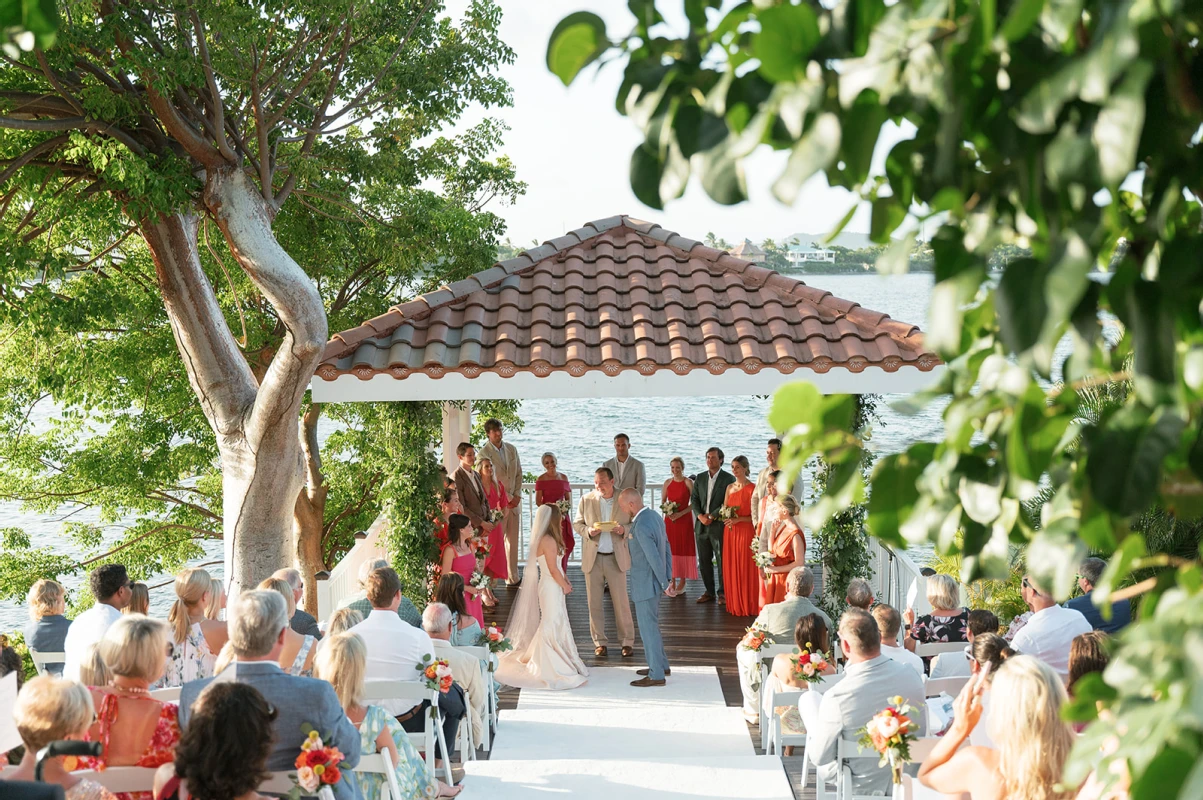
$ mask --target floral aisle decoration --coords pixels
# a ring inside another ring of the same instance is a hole
[[[739,645],[742,649],[746,650],[759,652],[763,648],[767,641],[767,633],[765,629],[755,624],[746,628],[745,636],[741,640]]]
[[[871,748],[880,754],[879,766],[890,765],[893,784],[901,784],[902,767],[910,760],[910,745],[915,741],[918,724],[909,716],[916,710],[900,696],[893,696],[890,700],[891,705],[876,714],[860,731],[859,744],[865,748]]]
[[[415,665],[415,669],[420,672],[420,676],[428,689],[435,689],[444,694],[449,691],[453,682],[452,670],[448,661],[434,658],[432,654],[425,654],[421,662]]]
[[[476,645],[487,648],[494,658],[489,658],[488,668],[491,673],[495,670],[496,655],[513,649],[512,641],[504,635],[502,627],[496,624],[491,624],[484,629],[478,637]]]
[[[294,762],[297,772],[294,778],[295,786],[288,796],[294,800],[302,796],[311,796],[316,795],[324,800],[333,800],[333,793],[330,787],[339,782],[341,778],[341,770],[348,767],[344,762],[344,755],[335,747],[325,745],[317,731],[307,725],[302,729],[306,731],[306,737],[301,746],[301,752]]]
[[[826,655],[820,650],[813,649],[813,645],[807,641],[805,648],[796,656],[791,656],[791,676],[795,681],[809,683],[819,683],[824,679],[823,671],[828,668],[829,661]]]

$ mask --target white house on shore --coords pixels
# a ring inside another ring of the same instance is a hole
[[[791,266],[800,267],[807,262],[835,263],[835,251],[820,247],[812,243],[808,244],[791,244],[787,250],[786,257]]]

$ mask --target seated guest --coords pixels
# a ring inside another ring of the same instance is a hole
[[[982,710],[982,719],[970,735],[970,744],[988,747],[995,747],[989,736],[989,710],[991,694],[990,689],[994,676],[1003,662],[1017,654],[1002,637],[994,633],[984,633],[975,637],[970,647],[971,654],[970,661],[972,675],[978,675],[989,665],[990,672],[985,676],[985,686],[980,695],[980,702]]]
[[[357,610],[365,620],[372,610],[371,603],[367,600],[366,587],[367,576],[375,569],[391,566],[387,559],[380,558],[367,561],[360,566],[358,577],[361,591],[348,600],[340,604],[340,608],[352,608]],[[409,599],[402,595],[397,611],[399,618],[416,628],[421,628],[421,614]]]
[[[79,684],[52,676],[41,676],[30,680],[18,695],[11,714],[25,749],[20,765],[1,774],[0,781],[9,780],[31,782],[35,780],[35,769],[38,752],[53,741],[81,738],[93,719],[94,707],[87,689]],[[63,788],[66,800],[115,800],[114,795],[99,784],[72,775],[64,766],[62,756],[44,761],[41,782],[57,785]],[[5,790],[0,788],[0,795],[5,795]]]
[[[207,571],[199,568],[188,568],[177,574],[174,584],[176,598],[168,614],[168,621],[172,628],[172,644],[165,677],[162,682],[163,687],[178,687],[189,681],[211,677],[215,674],[215,664],[217,655],[228,639],[227,626],[222,622],[209,619],[205,616],[205,610],[211,600],[215,583]]]
[[[65,640],[71,621],[64,616],[65,606],[65,591],[62,585],[53,580],[41,579],[33,584],[26,597],[32,623],[24,629],[25,643],[30,650],[49,653],[64,651]],[[61,675],[64,666],[62,662],[45,664],[48,673]]]
[[[1048,665],[1031,656],[1021,655],[1006,659],[993,679],[992,685],[1006,702],[995,703],[990,714],[989,733],[996,747],[961,746],[980,722],[982,709],[977,692],[970,684],[957,698],[953,725],[920,767],[919,779],[925,786],[945,794],[966,794],[973,800],[998,800],[1020,798],[1024,800],[1066,800],[1074,795],[1075,789],[1061,787],[1062,770],[1074,741],[1074,736],[1068,724],[1060,719],[1060,710],[1067,698],[1061,679]]]
[[[436,588],[435,601],[444,604],[451,610],[453,619],[451,643],[455,646],[476,646],[483,630],[475,617],[468,613],[465,598],[463,577],[456,572],[442,575]]]
[[[930,614],[920,616],[916,619],[914,609],[907,608],[903,617],[906,626],[904,644],[908,650],[914,651],[917,644],[940,642],[966,642],[968,633],[968,609],[960,606],[958,583],[948,575],[937,574],[927,578],[927,599],[933,610]]]
[[[424,761],[410,743],[408,735],[395,718],[378,705],[364,705],[365,678],[367,653],[363,639],[352,633],[329,635],[319,655],[315,671],[317,676],[331,683],[348,718],[360,733],[361,755],[385,752],[393,766],[403,798],[454,797],[463,787],[450,787],[430,774]],[[384,795],[386,783],[383,774],[359,774],[357,778],[363,800],[377,800]]]
[[[799,709],[808,738],[807,747],[822,779],[830,783],[835,780],[841,767],[836,761],[838,740],[857,739],[859,731],[873,716],[890,704],[890,698],[901,695],[903,701],[919,711],[915,716],[918,737],[926,733],[925,699],[923,681],[911,667],[891,659],[881,653],[881,638],[876,622],[867,612],[852,607],[841,616],[839,630],[839,645],[846,660],[845,677],[823,693],[807,692],[799,702]],[[890,768],[878,766],[878,758],[875,754],[871,757],[850,758],[848,762],[854,794],[889,793],[891,786]]]
[[[795,627],[794,642],[800,653],[803,648],[811,652],[822,652],[826,657],[831,657],[829,629],[824,618],[815,613],[800,618]],[[776,686],[782,688],[811,690],[811,683],[795,677],[795,669],[798,659],[797,655],[778,654],[774,658],[772,665],[772,672],[768,679],[775,682]],[[781,715],[782,730],[801,734],[805,731],[796,703],[786,707],[776,707],[775,712]],[[834,659],[828,658],[820,674],[833,676],[836,672]],[[784,746],[783,755],[793,756],[793,746]]]
[[[1012,646],[1022,654],[1034,656],[1050,666],[1066,681],[1068,675],[1069,652],[1075,636],[1092,630],[1090,623],[1080,612],[1057,605],[1051,595],[1046,593],[1029,574],[1022,579],[1023,598],[1033,613],[1027,623],[1012,640]]]
[[[434,646],[429,636],[419,628],[412,628],[395,614],[402,595],[400,581],[392,567],[379,567],[369,574],[366,583],[368,600],[372,603],[372,612],[360,623],[349,631],[362,637],[367,649],[366,680],[385,680],[418,681],[420,673],[417,668],[427,656],[433,656]],[[445,741],[449,748],[454,746],[460,721],[466,713],[462,690],[453,684],[450,690],[439,695],[439,709],[442,715]],[[405,700],[385,700],[380,704],[388,713],[394,715],[407,732],[420,732],[424,730],[424,717],[430,704],[429,699],[416,706]],[[440,762],[444,754],[437,754]]]
[[[204,611],[205,618],[210,620],[224,622],[225,618],[225,612],[227,600],[224,586],[220,580],[212,579],[212,592],[209,600],[206,604]]]
[[[303,635],[310,635],[319,640],[323,637],[315,618],[299,606],[304,595],[304,582],[299,570],[292,568],[286,568],[275,571],[271,578],[283,580],[288,583],[293,592],[293,602],[295,610],[290,621],[290,627],[296,632]]]
[[[820,615],[829,630],[831,626],[830,618],[810,600],[814,584],[814,577],[811,568],[803,566],[791,569],[786,579],[786,595],[783,601],[766,605],[760,612],[753,624],[766,632],[766,644],[785,644],[790,642],[799,619],[811,614]],[[737,646],[736,657],[743,701],[743,712],[746,717],[758,717],[759,688],[752,685],[757,682],[760,661],[759,653]]]
[[[149,588],[145,583],[139,582],[131,583],[131,595],[129,604],[122,611],[123,615],[136,614],[147,615],[149,610]]]
[[[0,679],[12,672],[16,674],[17,689],[20,689],[24,682],[24,670],[22,658],[9,643],[8,635],[0,634]]]
[[[112,563],[101,566],[90,574],[90,587],[96,601],[94,606],[81,614],[72,622],[64,641],[65,663],[62,675],[71,680],[79,680],[79,665],[88,646],[101,640],[110,626],[122,617],[121,610],[129,604],[132,593],[130,581],[124,565]]]
[[[849,584],[847,589],[845,598],[848,605],[865,611],[869,610],[875,600],[871,587],[867,580],[860,578],[854,578]]]
[[[280,667],[292,675],[307,675],[311,673],[315,652],[313,647],[316,641],[315,636],[298,633],[290,627],[285,636],[285,643],[279,657]],[[292,588],[286,581],[276,578],[269,578],[262,581],[257,588],[261,590],[277,591],[285,601],[290,620],[295,616],[295,600]]]
[[[80,665],[80,678],[79,683],[87,687],[101,687],[108,686],[112,680],[112,675],[100,654],[100,642],[88,646]]]
[[[1111,620],[1105,620],[1099,608],[1095,606],[1092,596],[1093,590],[1106,568],[1106,563],[1102,558],[1093,557],[1085,560],[1079,567],[1078,586],[1084,594],[1066,602],[1065,606],[1081,613],[1091,625],[1094,630],[1099,630],[1109,634],[1116,634],[1131,622],[1131,612],[1130,601],[1126,599],[1115,601],[1111,604]]]
[[[269,775],[267,763],[273,748],[273,725],[278,713],[253,686],[235,682],[215,682],[200,694],[193,709],[188,727],[177,745],[174,762],[162,765],[155,775],[154,796],[162,800],[268,800],[255,790]]]
[[[488,689],[481,675],[481,661],[475,657],[457,649],[451,643],[453,620],[452,612],[445,604],[435,602],[428,605],[423,612],[423,628],[433,641],[435,658],[446,660],[451,667],[454,681],[465,691],[470,701],[470,717],[474,742],[482,742],[483,724],[487,717]]]
[[[925,676],[923,663],[921,658],[900,644],[898,638],[901,627],[901,617],[896,609],[886,604],[878,604],[873,608],[872,615],[877,624],[881,638],[881,652],[891,659],[912,667],[922,680]]]
[[[976,637],[988,633],[998,633],[1000,626],[997,616],[989,610],[971,610],[967,618],[967,640],[969,644],[963,653],[944,653],[936,655],[931,661],[929,678],[934,679],[954,677],[965,677],[971,675],[971,647]]]
[[[213,683],[236,682],[254,687],[277,712],[272,748],[267,761],[267,769],[275,771],[295,770],[295,761],[304,739],[302,728],[306,724],[319,731],[325,743],[338,748],[344,755],[344,762],[352,769],[360,760],[359,734],[344,714],[333,688],[324,681],[286,674],[278,665],[286,633],[291,632],[286,603],[278,591],[255,590],[245,592],[231,602],[229,608],[229,648],[235,660],[214,678],[186,683],[180,692],[180,719],[186,735],[188,730],[194,705],[204,690]],[[359,796],[353,778],[344,777],[332,787],[337,800],[353,800]]]
[[[363,621],[364,617],[358,610],[347,607],[336,611],[331,615],[327,624],[326,632],[326,636],[336,635],[348,631],[356,625]]]
[[[149,696],[150,687],[164,675],[170,631],[165,623],[140,615],[130,615],[121,618],[109,628],[99,645],[99,653],[112,676],[108,685],[89,689],[96,708],[96,722],[87,730],[86,740],[104,743],[104,753],[99,757],[80,758],[80,768],[101,770],[108,767],[131,766],[155,768],[172,760],[180,734],[177,704],[157,700]],[[137,792],[118,796],[135,800],[150,800],[151,792]]]
[[[1072,641],[1069,658],[1067,691],[1072,696],[1076,682],[1088,674],[1103,672],[1109,663],[1109,636],[1100,629],[1077,635]]]

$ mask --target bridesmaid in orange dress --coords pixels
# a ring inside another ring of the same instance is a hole
[[[772,553],[775,559],[773,565],[764,569],[765,604],[782,602],[785,598],[787,576],[792,569],[805,564],[806,545],[803,533],[795,519],[800,510],[796,499],[790,495],[778,495],[775,502],[781,510],[775,515],[767,533],[767,550]]]
[[[773,471],[770,475],[770,479],[765,488],[765,494],[760,498],[759,518],[756,531],[757,539],[757,549],[762,552],[767,552],[770,532],[775,521],[782,512],[781,507],[775,502],[778,496],[777,481],[780,471]],[[762,575],[759,592],[759,605],[761,609],[771,601],[767,600],[769,589],[762,569]]]
[[[724,505],[736,509],[736,516],[724,523],[723,558],[723,580],[727,610],[734,616],[755,616],[759,611],[760,574],[753,558],[752,545],[756,535],[751,516],[751,496],[756,486],[748,479],[750,466],[746,457],[741,455],[733,458],[731,468],[736,481],[727,489]]]

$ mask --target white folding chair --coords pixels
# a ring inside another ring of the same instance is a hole
[[[358,764],[352,771],[356,773],[375,774],[381,774],[385,776],[387,794],[380,800],[407,800],[401,793],[393,764],[386,753],[375,753],[362,755]]]
[[[65,662],[65,652],[41,652],[30,648],[29,652],[36,670],[39,675],[47,674],[46,664],[61,664]]]
[[[799,649],[792,644],[775,644],[773,645],[765,645],[757,654],[757,665],[760,683],[759,689],[758,722],[762,749],[766,749],[768,739],[767,722],[769,714],[764,701],[764,690],[768,676],[771,672],[773,659],[780,654],[792,654]]]
[[[820,682],[812,685],[810,690],[797,689],[792,687],[781,690],[777,689],[776,681],[770,679],[766,685],[762,687],[762,696],[768,691],[767,707],[769,718],[769,739],[766,754],[777,752],[781,757],[785,746],[806,746],[806,731],[799,732],[786,729],[782,716],[776,713],[776,708],[787,706],[797,706],[798,702],[807,691],[816,691],[821,694],[844,678],[844,672],[822,678]],[[801,786],[806,787],[807,776],[803,773]]]
[[[429,712],[424,712],[424,727],[421,733],[409,733],[410,743],[425,753],[426,764],[431,774],[436,774],[435,759],[436,741],[443,755],[445,781],[449,784],[454,784],[451,767],[451,753],[445,741],[438,709],[438,689],[428,689],[422,681],[367,680],[365,684],[365,702],[388,700],[406,701],[416,705],[425,700],[430,702]]]
[[[94,770],[82,770],[71,773],[75,776],[98,783],[114,794],[138,792],[153,792],[156,768],[125,766],[127,767],[108,767],[102,771]]]
[[[260,783],[258,791],[262,793],[287,796],[293,792],[297,785],[295,779],[298,772],[293,771],[278,771],[269,773],[269,777]],[[316,794],[309,794],[301,791],[299,797],[317,797],[321,800],[334,800],[333,790],[328,786],[320,786]]]
[[[933,642],[929,643],[916,643],[914,653],[921,657],[933,657],[940,654],[947,653],[963,653],[967,644],[966,642]]]
[[[904,773],[902,777],[902,783],[894,786],[893,800],[959,800],[960,795],[949,795],[935,791],[924,786],[916,779]],[[913,742],[910,749],[911,759],[910,763],[915,764],[921,763],[929,757],[934,749],[943,739],[939,737],[924,737]]]
[[[835,800],[868,800],[868,796],[852,795],[851,770],[847,760],[854,757],[868,757],[860,755],[861,749],[856,741],[848,739],[840,739],[837,743],[836,761],[839,767],[835,782],[834,793],[829,790],[828,783],[824,781],[819,771],[819,765],[814,763],[808,747],[803,765],[803,782],[805,782],[807,769],[813,765],[816,771],[816,781],[815,794],[816,800],[831,800],[833,793]],[[876,758],[876,752],[871,755]]]
[[[169,687],[153,690],[149,693],[152,698],[161,702],[178,702],[181,691],[181,687]]]
[[[493,655],[486,646],[457,646],[456,648],[478,659],[481,669],[482,679],[488,694],[486,698],[486,718],[483,726],[481,747],[488,753],[491,748],[492,730],[496,728],[498,719],[498,714],[494,673],[490,668],[492,663]]]
[[[953,698],[957,697],[964,686],[971,680],[971,676],[966,677],[954,677],[934,679],[929,679],[925,681],[925,697],[938,697],[942,692]]]

